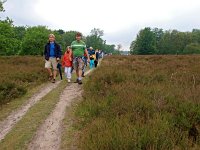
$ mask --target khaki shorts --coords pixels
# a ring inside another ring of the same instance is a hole
[[[84,66],[84,63],[82,58],[78,57],[76,58],[74,58],[73,62],[73,66],[75,70],[79,69],[77,70],[82,70]]]
[[[49,58],[48,62],[46,59],[45,62],[45,68],[52,68],[53,66],[53,70],[58,70],[57,67],[58,62],[57,62],[56,58]]]

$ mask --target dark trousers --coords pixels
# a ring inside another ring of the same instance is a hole
[[[85,57],[83,58],[84,64],[82,71],[82,75],[84,75],[87,65],[87,58]]]
[[[98,64],[98,60],[96,60],[94,61],[95,65],[95,69],[96,68]]]

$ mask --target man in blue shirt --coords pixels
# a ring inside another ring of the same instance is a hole
[[[54,52],[55,48],[55,44],[54,46],[55,43],[54,42],[50,42],[50,57],[55,58],[55,50]]]
[[[48,70],[49,74],[49,80],[52,80],[52,83],[55,83],[55,79],[57,74],[57,66],[58,62],[61,58],[61,49],[59,45],[55,42],[55,36],[52,34],[50,34],[49,37],[49,42],[46,44],[44,52],[45,58],[45,68]],[[52,72],[52,68],[53,66],[53,70]]]

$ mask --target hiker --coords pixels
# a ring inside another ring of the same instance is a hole
[[[95,50],[94,50],[91,46],[89,50],[90,64],[90,69],[93,69],[95,66],[94,62],[96,58]]]
[[[101,50],[99,50],[99,59],[102,59],[104,55],[104,52]]]
[[[94,62],[95,66],[95,69],[97,67],[99,58],[99,51],[100,50],[96,49],[95,54],[96,54],[96,58]]]
[[[69,84],[71,81],[72,68],[72,64],[73,56],[72,51],[70,46],[68,46],[65,53],[64,54],[62,61],[62,65],[64,68],[65,75]]]
[[[49,41],[45,46],[44,54],[45,58],[45,67],[48,71],[49,75],[49,80],[53,82],[51,83],[55,83],[55,81],[57,74],[57,69],[58,71],[57,67],[58,63],[61,58],[61,50],[60,46],[56,43],[55,39],[55,35],[54,34],[50,34],[49,37]],[[52,70],[53,67],[53,72]]]
[[[81,33],[77,33],[76,36],[76,40],[71,43],[71,46],[74,57],[73,62],[74,69],[76,70],[77,80],[75,81],[79,84],[82,84],[82,73],[83,65],[84,65],[83,63],[83,59],[84,53],[84,51],[86,56],[87,56],[88,63],[89,62],[89,58],[87,49],[86,48],[86,44],[80,39],[82,39],[82,35]]]
[[[82,77],[85,77],[85,72],[87,65],[87,55],[84,51],[83,61],[84,63],[82,71]]]

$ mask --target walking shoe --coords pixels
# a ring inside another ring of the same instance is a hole
[[[81,85],[82,83],[82,81],[80,80],[78,80],[78,84]]]
[[[78,83],[79,82],[78,78],[74,83]]]
[[[54,80],[53,78],[52,83],[55,83],[55,79]]]
[[[68,79],[68,83],[72,82],[70,81],[72,80]]]

